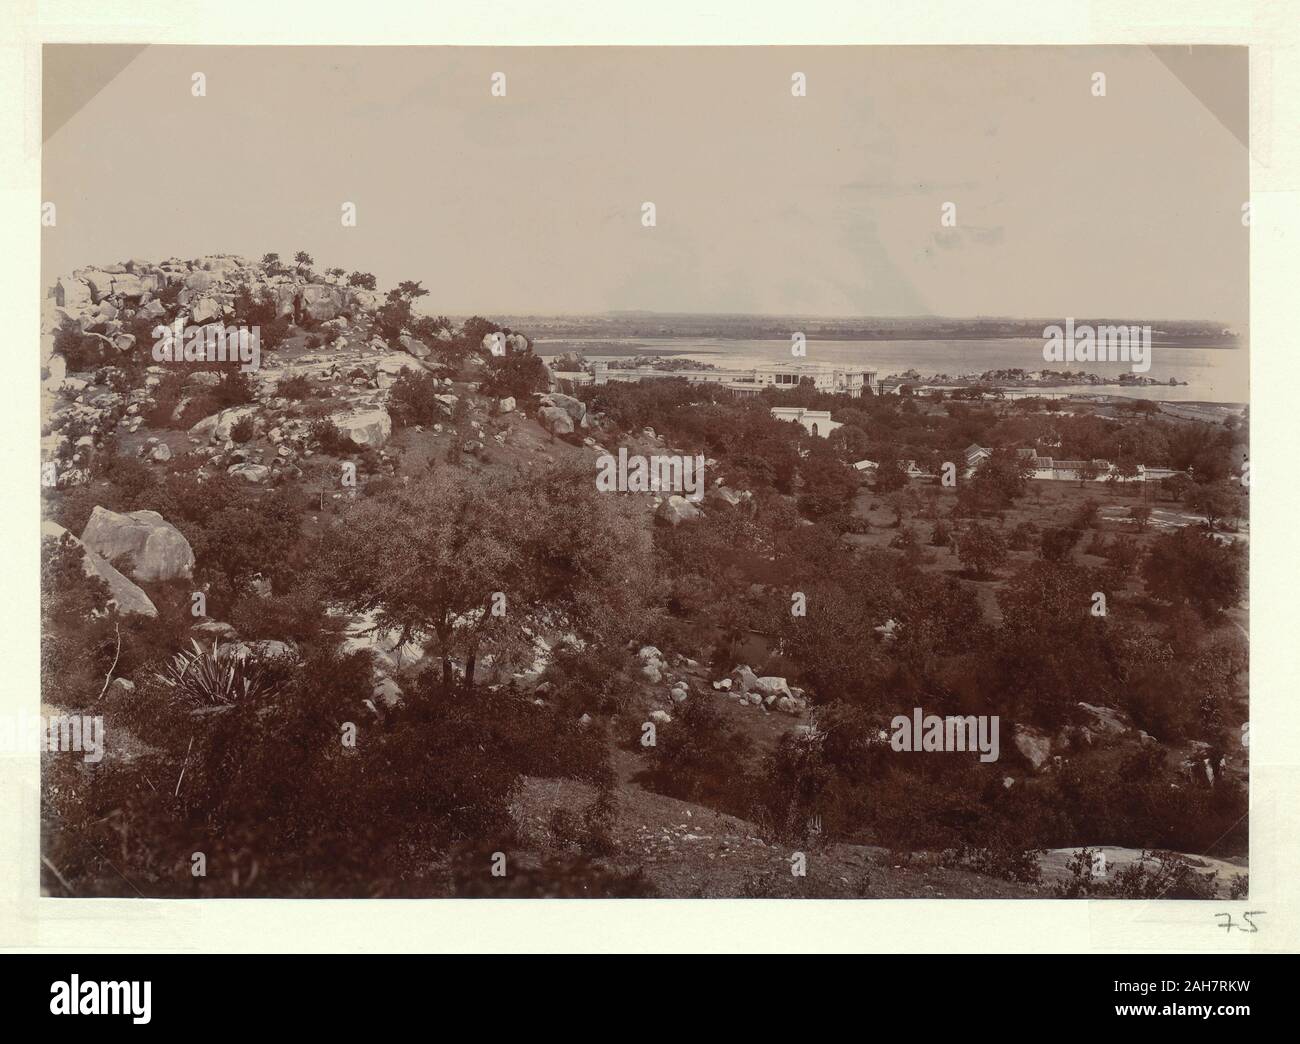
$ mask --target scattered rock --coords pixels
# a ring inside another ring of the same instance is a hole
[[[681,495],[671,495],[661,503],[656,513],[658,518],[675,527],[683,522],[695,519],[702,515],[701,509]]]

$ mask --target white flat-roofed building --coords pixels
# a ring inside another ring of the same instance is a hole
[[[841,423],[833,421],[829,411],[812,410],[800,407],[771,407],[771,415],[777,420],[799,423],[812,435],[824,438],[829,436],[830,432],[841,426]]]

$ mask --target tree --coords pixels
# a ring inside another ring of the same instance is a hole
[[[993,527],[976,523],[969,526],[958,535],[957,542],[957,552],[958,560],[977,577],[984,578],[989,576],[1006,561],[1008,553],[1007,544],[1001,533]]]
[[[1085,459],[1081,464],[1078,470],[1080,484],[1080,488],[1083,488],[1086,482],[1095,480],[1098,476],[1100,472],[1100,466],[1095,460],[1089,459]]]
[[[1234,543],[1223,543],[1212,534],[1188,526],[1171,533],[1157,536],[1152,543],[1142,569],[1148,592],[1154,597],[1175,605],[1190,605],[1208,619],[1238,604],[1245,594],[1246,558],[1243,549]]]
[[[361,501],[328,533],[321,558],[323,586],[350,612],[377,611],[377,627],[398,630],[403,641],[428,641],[432,653],[441,659],[443,691],[454,690],[459,659],[464,692],[473,692],[479,657],[491,651],[495,666],[532,660],[535,634],[564,633],[581,642],[627,640],[627,631],[637,628],[640,592],[647,588],[648,556],[642,533],[617,500],[597,492],[587,469],[575,464],[482,474],[439,468],[375,498]]]
[[[963,488],[959,497],[964,511],[971,512],[994,512],[1004,510],[1026,493],[1030,464],[1009,449],[998,448],[979,466],[972,478]]]
[[[1191,511],[1205,516],[1207,528],[1214,531],[1220,521],[1238,517],[1241,510],[1241,497],[1229,482],[1221,480],[1213,483],[1193,485],[1188,491],[1184,501],[1185,506]]]
[[[1092,571],[1071,564],[1032,561],[1015,574],[996,595],[1003,620],[997,636],[989,649],[990,659],[983,673],[995,698],[1004,702],[1005,712],[1022,720],[1036,720],[1053,728],[1060,725],[1069,707],[1080,700],[1106,704],[1117,690],[1121,675],[1120,649],[1107,627],[1108,618],[1093,616],[1094,593],[1103,587],[1102,579]]]
[[[1071,560],[1071,554],[1082,535],[1082,530],[1069,526],[1062,527],[1049,527],[1044,529],[1040,537],[1040,555],[1044,561],[1055,563],[1063,563]]]
[[[807,455],[799,466],[800,488],[798,504],[801,511],[814,519],[844,511],[858,490],[858,478],[855,472],[843,463],[829,446],[822,440],[814,438]]]
[[[421,286],[419,281],[404,280],[388,292],[388,300],[403,300],[411,302],[420,297],[429,295],[429,291]]]
[[[544,362],[529,348],[522,351],[507,350],[504,354],[491,356],[487,360],[487,374],[480,386],[480,391],[483,395],[498,399],[509,397],[521,398],[540,391],[545,391],[548,385],[549,375]]]
[[[308,268],[314,263],[314,259],[305,251],[300,250],[296,253],[294,258],[295,264],[298,269]]]
[[[348,286],[374,291],[377,286],[376,278],[373,274],[354,271],[348,277]]]
[[[1150,521],[1151,509],[1149,505],[1145,503],[1139,503],[1130,508],[1130,515],[1139,531],[1144,531],[1148,528]]]
[[[876,493],[889,493],[905,487],[909,484],[909,478],[902,462],[892,459],[881,459],[876,470],[873,488]]]
[[[283,564],[300,541],[299,521],[303,505],[301,500],[286,490],[273,490],[262,497],[220,501],[220,507],[206,515],[201,523],[187,528],[186,532],[201,567],[201,574],[221,583],[229,594],[234,595],[255,573],[267,571],[268,563]]]

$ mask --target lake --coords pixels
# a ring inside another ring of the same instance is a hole
[[[808,340],[806,361],[839,364],[865,364],[875,368],[880,378],[914,369],[926,378],[939,373],[952,377],[998,369],[1088,369],[1109,377],[1132,371],[1127,362],[1045,364],[1042,338],[1006,338],[971,340]],[[1145,375],[1166,382],[1172,377],[1185,384],[1158,387],[1072,386],[1062,391],[1097,392],[1151,400],[1241,403],[1249,402],[1249,370],[1247,350],[1230,348],[1183,347],[1156,342],[1152,348],[1152,363]],[[647,354],[670,354],[706,362],[725,369],[792,360],[789,340],[744,340],[687,338],[607,338],[590,338],[592,345],[624,344]],[[539,354],[550,355],[569,350],[582,352],[585,338],[538,339],[534,345]],[[617,356],[592,352],[589,359],[612,359]]]

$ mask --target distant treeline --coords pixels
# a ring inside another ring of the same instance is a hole
[[[537,336],[549,338],[652,338],[685,337],[736,339],[787,339],[795,330],[818,340],[975,340],[1005,338],[1041,338],[1046,325],[1060,322],[1062,317],[1031,319],[954,319],[926,317],[839,319],[801,317],[668,315],[638,315],[633,316],[547,317],[513,317],[506,320],[517,327],[525,325]],[[1237,347],[1238,335],[1208,321],[1140,321],[1152,327],[1154,339],[1170,347]],[[1140,320],[1128,318],[1075,317],[1077,323],[1094,325],[1129,325]]]

